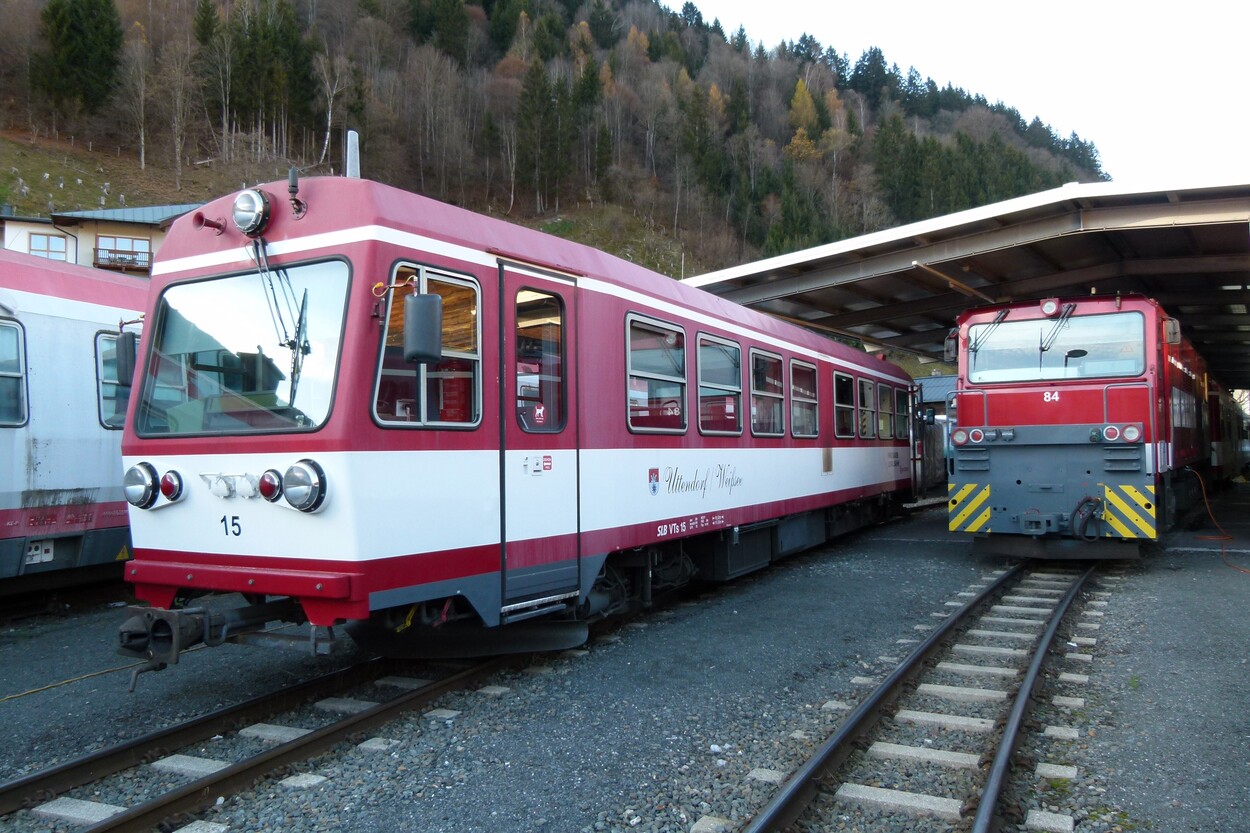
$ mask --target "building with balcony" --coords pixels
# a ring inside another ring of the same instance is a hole
[[[4,248],[56,260],[143,276],[149,275],[152,260],[173,221],[183,215],[200,207],[202,203],[174,205],[54,212],[48,217],[18,217],[10,210],[0,210],[0,221],[3,225]]]

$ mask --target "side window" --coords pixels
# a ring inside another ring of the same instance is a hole
[[[700,336],[698,340],[699,424],[701,432],[739,434],[742,430],[742,383],[741,348],[735,343],[708,336]]]
[[[559,432],[565,426],[566,398],[564,375],[563,304],[558,297],[535,290],[519,291],[516,301],[516,354],[515,359],[516,419],[523,430],[536,433]]]
[[[876,436],[876,425],[875,384],[870,380],[860,379],[858,383],[859,393],[859,434],[861,438],[872,438]]]
[[[883,384],[878,384],[878,437],[884,440],[894,438],[894,417],[893,410],[894,388]]]
[[[856,414],[855,399],[855,385],[853,377],[842,373],[834,373],[834,397],[835,401],[834,418],[835,437],[850,438],[855,437]]]
[[[386,324],[375,399],[375,412],[380,422],[436,426],[467,427],[479,424],[481,413],[480,294],[476,282],[404,263],[397,268],[393,283],[411,282],[393,289]],[[417,291],[442,296],[442,360],[434,364],[416,365],[404,362],[402,354],[404,298]]]
[[[24,343],[22,328],[16,322],[0,321],[0,426],[19,426],[27,421]]]
[[[785,430],[784,409],[784,373],[782,357],[753,350],[751,354],[751,414],[752,432],[757,435],[766,436],[782,436]]]
[[[815,366],[800,361],[791,361],[791,430],[794,437],[815,437],[819,435],[818,409],[817,371]]]
[[[910,400],[907,390],[899,389],[895,392],[896,438],[901,439],[908,439],[911,415]]]
[[[680,432],[686,429],[685,393],[686,383],[684,333],[675,327],[630,316],[627,320],[628,360],[627,420],[632,430]]]
[[[118,429],[123,427],[131,386],[121,384],[118,376],[116,359],[118,334],[100,333],[96,337],[96,361],[99,416],[101,422],[105,427]]]

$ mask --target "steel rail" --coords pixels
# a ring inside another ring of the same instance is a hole
[[[806,764],[794,773],[769,802],[743,829],[743,833],[762,833],[781,830],[795,821],[815,793],[817,780],[824,771],[838,765],[850,752],[852,742],[868,729],[884,707],[896,697],[899,690],[942,645],[948,634],[1003,586],[1024,571],[1026,564],[1021,562],[1005,573],[943,622],[866,698],[858,705]]]
[[[189,745],[219,733],[225,728],[239,723],[250,722],[308,699],[321,696],[383,676],[395,664],[391,661],[376,658],[251,699],[74,759],[0,785],[0,817],[30,805],[33,799],[43,800],[147,761],[161,750]]]
[[[489,659],[472,667],[295,739],[281,744],[265,752],[188,783],[177,789],[106,819],[85,829],[85,833],[105,833],[110,830],[131,833],[151,830],[172,817],[201,811],[213,805],[219,796],[236,793],[250,787],[259,779],[279,768],[304,760],[346,740],[351,735],[396,718],[403,713],[449,692],[460,688],[518,662],[517,656],[509,655]]]
[[[1072,585],[1056,606],[1048,626],[1037,644],[1032,661],[1020,686],[1010,714],[1004,728],[1000,744],[982,792],[977,812],[970,833],[989,833],[996,821],[998,798],[1003,787],[1025,715],[1032,701],[1034,690],[1040,677],[1040,672],[1051,644],[1072,602],[1099,565],[1093,564]]]

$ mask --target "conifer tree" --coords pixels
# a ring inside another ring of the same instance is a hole
[[[58,110],[69,104],[79,104],[87,113],[97,112],[108,100],[116,84],[123,48],[123,28],[113,0],[51,0],[41,14],[42,34],[47,50],[38,57],[34,79]]]

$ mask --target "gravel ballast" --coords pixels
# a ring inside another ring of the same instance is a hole
[[[738,828],[774,791],[768,771],[787,773],[803,761],[847,713],[830,702],[855,703],[869,690],[851,678],[884,676],[888,657],[902,657],[935,611],[1001,563],[970,557],[967,541],[947,537],[942,508],[863,532],[727,585],[588,645],[585,652],[537,657],[535,668],[498,675],[491,683],[507,691],[451,693],[435,705],[461,714],[438,720],[414,714],[375,733],[399,743],[371,751],[344,745],[287,773],[325,777],[304,789],[285,786],[276,777],[206,813],[205,818],[240,831],[587,831],[689,831],[704,817],[723,818]],[[1084,790],[1101,803],[1077,823],[1077,831],[1093,831],[1093,810],[1160,830],[1236,830],[1245,808],[1247,726],[1237,696],[1244,693],[1247,580],[1222,566],[1217,554],[1156,555],[1129,569],[1110,601],[1092,669],[1083,734],[1070,756],[1099,792]],[[125,674],[108,674],[0,703],[0,780],[324,670],[332,663],[255,648],[228,646],[187,656],[178,667],[142,677],[136,694],[126,694]],[[0,634],[1,697],[94,670],[126,665],[111,650],[121,611],[105,611],[13,627]],[[1183,717],[1186,708],[1221,715],[1218,728],[1202,731]],[[70,830],[22,813],[9,819],[18,830]],[[1161,659],[1170,645],[1191,664],[1175,673]],[[1227,605],[1227,619],[1214,624],[1206,591]],[[1176,767],[1199,779],[1183,793],[1160,784],[1185,784]],[[1038,805],[1063,808],[1072,790]],[[1227,688],[1203,675],[1228,676]]]

